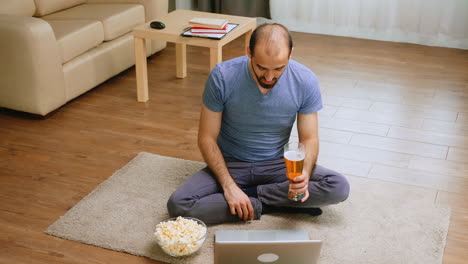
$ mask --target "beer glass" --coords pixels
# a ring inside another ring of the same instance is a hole
[[[284,158],[287,172],[287,176],[291,184],[293,179],[298,176],[302,175],[303,168],[305,156],[305,152],[304,145],[298,142],[294,142],[284,145]],[[297,193],[293,191],[289,187],[288,195],[288,199],[295,201],[300,201],[304,197],[305,193]]]

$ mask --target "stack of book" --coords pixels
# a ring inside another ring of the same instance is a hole
[[[196,35],[199,34],[203,35],[210,34],[224,34],[228,33],[228,21],[225,19],[203,18],[196,17],[189,20],[189,27],[190,25],[192,35]]]

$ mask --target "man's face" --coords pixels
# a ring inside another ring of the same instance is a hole
[[[282,73],[283,73],[286,67],[290,57],[289,50],[288,46],[273,55],[268,55],[265,51],[264,45],[256,45],[254,56],[251,56],[251,66],[254,74],[256,78],[258,84],[262,87],[266,89],[270,89],[274,87]]]

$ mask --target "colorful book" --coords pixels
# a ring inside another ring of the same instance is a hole
[[[225,30],[197,30],[192,29],[191,32],[194,33],[200,33],[217,34],[224,34],[228,32]]]
[[[228,22],[226,19],[206,18],[205,18],[196,17],[189,20],[189,26],[192,27],[207,27],[217,29],[221,29],[226,26]]]
[[[190,27],[193,29],[214,29],[216,28],[208,27]],[[220,29],[215,29],[218,30],[224,30],[228,27],[227,26],[226,24],[224,27]]]
[[[227,25],[221,29],[217,29],[204,27],[191,27],[192,34],[193,33],[213,33],[218,34],[227,33]]]
[[[239,25],[230,23],[228,25],[227,23],[226,29],[227,33],[194,33],[191,28],[187,28],[181,35],[185,37],[198,37],[205,38],[214,39],[218,40],[221,39],[231,31]]]

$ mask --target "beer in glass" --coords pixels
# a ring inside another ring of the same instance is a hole
[[[302,175],[303,168],[305,156],[305,150],[303,144],[298,142],[294,142],[284,145],[284,158],[287,172],[287,176],[291,184],[293,179],[298,176]],[[293,191],[289,187],[288,196],[289,199],[295,201],[300,201],[304,197],[305,193],[297,193]]]

